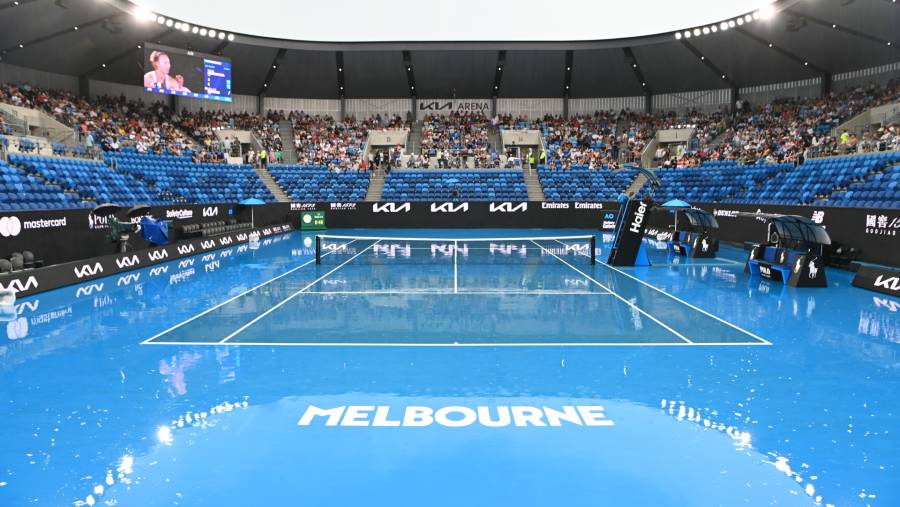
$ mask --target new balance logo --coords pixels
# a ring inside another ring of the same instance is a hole
[[[165,250],[158,250],[154,251],[148,252],[148,256],[151,261],[160,261],[163,259],[168,258],[168,252]]]
[[[461,203],[457,204],[451,203],[444,203],[440,204],[432,203],[430,208],[432,213],[440,212],[442,213],[446,213],[467,212],[469,208],[469,203]]]
[[[511,202],[497,203],[490,203],[489,208],[490,213],[501,212],[506,213],[517,212],[523,212],[527,210],[528,202],[522,202],[515,205]]]
[[[214,217],[218,216],[219,211],[218,207],[204,207],[202,211],[203,218],[204,217]]]
[[[232,242],[232,238],[229,236],[218,239],[221,246],[230,245]]]
[[[205,250],[215,247],[215,241],[211,240],[203,240],[205,241],[201,242],[201,247]]]
[[[136,274],[131,274],[120,277],[117,281],[117,286],[124,286],[132,284],[137,282],[140,278],[140,273],[134,273]]]
[[[23,283],[20,279],[16,279],[9,282],[8,285],[4,286],[0,283],[0,289],[5,290],[12,290],[16,292],[21,292],[29,290],[38,288],[38,282],[34,276],[29,276],[27,280]]]
[[[879,275],[874,282],[874,286],[887,289],[894,291],[900,291],[900,277],[892,277],[886,278],[882,275]]]
[[[92,284],[88,286],[84,287],[79,287],[76,292],[76,298],[78,298],[92,295],[95,292],[99,292],[103,291],[104,287],[104,283],[97,284]]]
[[[98,262],[93,265],[87,264],[79,267],[73,268],[76,277],[80,279],[89,276],[94,276],[98,274],[103,273],[103,269],[102,265]]]
[[[128,267],[132,267],[136,266],[140,264],[140,259],[135,255],[130,256],[132,257],[128,257],[116,259],[117,266],[121,269]]]
[[[372,211],[375,213],[390,213],[411,212],[411,203],[396,204],[398,203],[388,202],[390,203],[373,203]]]
[[[177,250],[180,255],[186,255],[194,252],[195,250],[193,244],[189,244],[187,245],[181,245],[177,247]]]

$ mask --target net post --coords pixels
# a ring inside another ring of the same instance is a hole
[[[595,265],[596,263],[596,236],[592,235],[590,239],[590,253],[591,265]]]
[[[315,262],[317,265],[321,264],[321,237],[318,235],[316,235],[315,240]]]

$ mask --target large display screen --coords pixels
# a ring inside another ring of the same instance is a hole
[[[144,44],[144,65],[143,88],[149,92],[228,102],[232,102],[232,72],[230,59],[219,56],[203,54],[187,50],[149,44]]]

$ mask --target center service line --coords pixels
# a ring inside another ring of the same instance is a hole
[[[336,267],[303,288],[276,304],[218,342],[220,344],[225,343],[232,338],[245,330],[286,303],[313,286],[355,259],[380,242],[381,240],[379,239]]]
[[[690,344],[695,344],[693,342],[667,325],[657,319],[628,300],[613,291],[608,287],[604,285],[569,263],[552,252],[543,247],[533,240],[532,242],[542,250],[554,257],[561,262],[611,294],[618,299],[652,320],[684,341]]]
[[[458,293],[458,267],[457,258],[458,246],[458,242],[454,241],[454,293]]]

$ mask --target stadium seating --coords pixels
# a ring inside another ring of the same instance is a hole
[[[65,209],[69,208],[92,207],[91,203],[83,202],[77,194],[65,192],[63,188],[57,185],[47,184],[37,177],[28,174],[22,170],[11,166],[0,159],[0,209],[9,210]]]
[[[154,186],[164,199],[175,199],[196,203],[225,202],[236,202],[248,198],[257,198],[267,202],[274,202],[274,197],[259,178],[253,168],[245,164],[239,165],[193,162],[189,157],[132,153],[105,153],[105,159],[107,163],[122,172],[143,181],[150,186]]]
[[[637,172],[631,170],[612,171],[608,169],[590,169],[586,166],[573,166],[568,170],[555,170],[541,165],[538,170],[538,174],[541,181],[546,199],[552,201],[573,201],[577,200],[594,201],[607,201],[614,200],[631,184]]]
[[[324,165],[271,165],[269,170],[275,180],[292,200],[312,202],[320,201],[343,202],[352,202],[364,200],[369,184],[369,174],[364,172],[348,171],[344,172],[328,171]]]
[[[385,180],[382,196],[383,201],[491,201],[495,200],[510,201],[524,201],[528,199],[524,177],[520,171],[491,170],[459,170],[451,171],[429,170],[403,170],[391,172]]]
[[[740,165],[733,161],[706,162],[699,168],[683,168],[661,169],[655,171],[662,184],[654,193],[654,197],[659,200],[681,199],[690,202],[717,202],[752,203],[744,197],[746,191],[753,188],[779,173],[791,170],[793,166],[789,164],[778,164]]]
[[[165,204],[174,201],[159,198],[154,191],[141,182],[130,176],[118,173],[99,161],[10,154],[9,158],[11,163],[21,167],[31,174],[38,175],[48,182],[59,184],[68,191],[77,193],[82,199],[94,201],[98,203],[113,203],[124,206]]]

